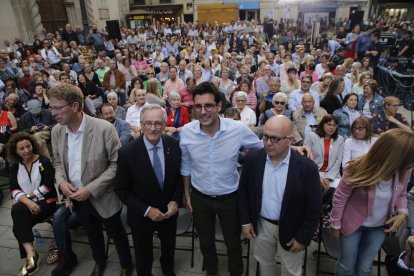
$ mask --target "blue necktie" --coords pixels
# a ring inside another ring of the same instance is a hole
[[[163,189],[163,180],[162,165],[159,157],[157,153],[158,146],[157,148],[156,145],[153,149],[153,168],[157,178],[159,184],[161,189]]]

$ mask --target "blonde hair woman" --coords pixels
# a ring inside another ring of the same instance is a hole
[[[345,169],[345,173],[336,190],[333,199],[333,206],[330,219],[332,229],[331,234],[333,238],[340,239],[341,250],[336,269],[336,275],[349,275],[353,270],[356,275],[371,275],[372,263],[385,238],[386,233],[395,233],[402,227],[408,214],[406,189],[414,163],[414,135],[399,129],[392,129],[380,136],[370,149],[367,154],[350,161]]]
[[[357,94],[358,96],[363,95],[363,87],[366,82],[372,79],[372,75],[371,73],[366,71],[367,72],[363,72],[359,77],[359,81],[353,85],[352,92]]]
[[[166,103],[162,96],[161,95],[159,90],[158,89],[158,82],[156,78],[150,78],[147,82],[146,93],[147,91],[147,102],[151,104],[151,103],[158,104],[163,107],[165,107]]]

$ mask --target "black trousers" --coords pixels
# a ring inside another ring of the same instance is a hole
[[[137,276],[147,276],[151,275],[153,259],[153,243],[152,245],[154,231],[157,231],[161,242],[161,251],[160,262],[163,273],[167,276],[174,275],[174,259],[176,240],[176,232],[178,215],[175,216],[160,222],[154,222],[147,218],[133,218],[136,223],[130,224],[135,251],[136,266]]]
[[[104,265],[106,263],[105,248],[105,242],[103,232],[103,225],[108,236],[113,240],[117,251],[120,262],[121,268],[129,268],[132,264],[132,259],[127,236],[120,217],[121,210],[111,217],[105,219],[101,217],[93,206],[89,201],[79,202],[73,201],[76,214],[77,214],[79,219],[87,234],[92,251],[92,255],[95,262],[100,265]]]
[[[213,199],[205,197],[196,192],[191,191],[191,201],[193,209],[193,213],[194,225],[199,236],[200,248],[203,255],[205,267],[208,274],[216,274],[218,270],[218,258],[215,243],[215,227],[216,217],[218,215],[227,250],[229,271],[232,276],[240,276],[243,272],[242,250],[241,243],[241,227],[239,223],[238,215],[237,198],[236,194],[226,199]]]
[[[29,209],[24,203],[18,202],[12,206],[11,213],[12,218],[13,222],[13,232],[19,244],[19,249],[21,258],[26,258],[27,254],[22,244],[25,243],[34,241],[34,238],[32,228],[36,224],[41,222],[51,216],[54,212],[56,208],[55,202],[47,204],[43,199],[42,201],[37,202],[41,210],[38,214],[34,215],[31,213]]]

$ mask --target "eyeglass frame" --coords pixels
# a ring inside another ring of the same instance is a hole
[[[264,133],[262,140],[265,142],[269,141],[269,139],[272,144],[277,144],[281,141],[285,139],[293,137],[291,135],[283,137],[277,137],[269,136],[265,134]]]
[[[47,108],[51,111],[60,112],[63,108],[72,104],[74,103],[68,103],[68,104],[57,107],[50,106]]]
[[[193,105],[194,111],[198,112],[202,112],[203,107],[206,112],[212,112],[217,105],[218,104],[214,104],[208,103],[203,105],[199,104],[195,104],[194,107]]]
[[[165,122],[159,121],[151,122],[153,121],[144,121],[146,122],[141,121],[141,124],[148,129],[150,129],[154,126],[155,129],[159,130],[161,129],[165,126]]]

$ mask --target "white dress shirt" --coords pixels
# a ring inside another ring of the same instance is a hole
[[[260,214],[262,217],[273,220],[279,220],[286,185],[290,159],[291,153],[291,149],[289,149],[288,153],[283,161],[279,165],[275,166],[272,163],[269,156],[267,154],[264,173],[263,179],[262,192],[262,204]]]
[[[85,183],[82,183],[81,178],[81,171],[82,173],[81,163],[83,147],[82,148],[83,142],[83,137],[85,126],[85,114],[82,114],[83,116],[82,122],[77,132],[78,133],[74,133],[66,126],[67,142],[67,152],[69,172],[68,177],[71,184],[77,188],[83,187]]]

